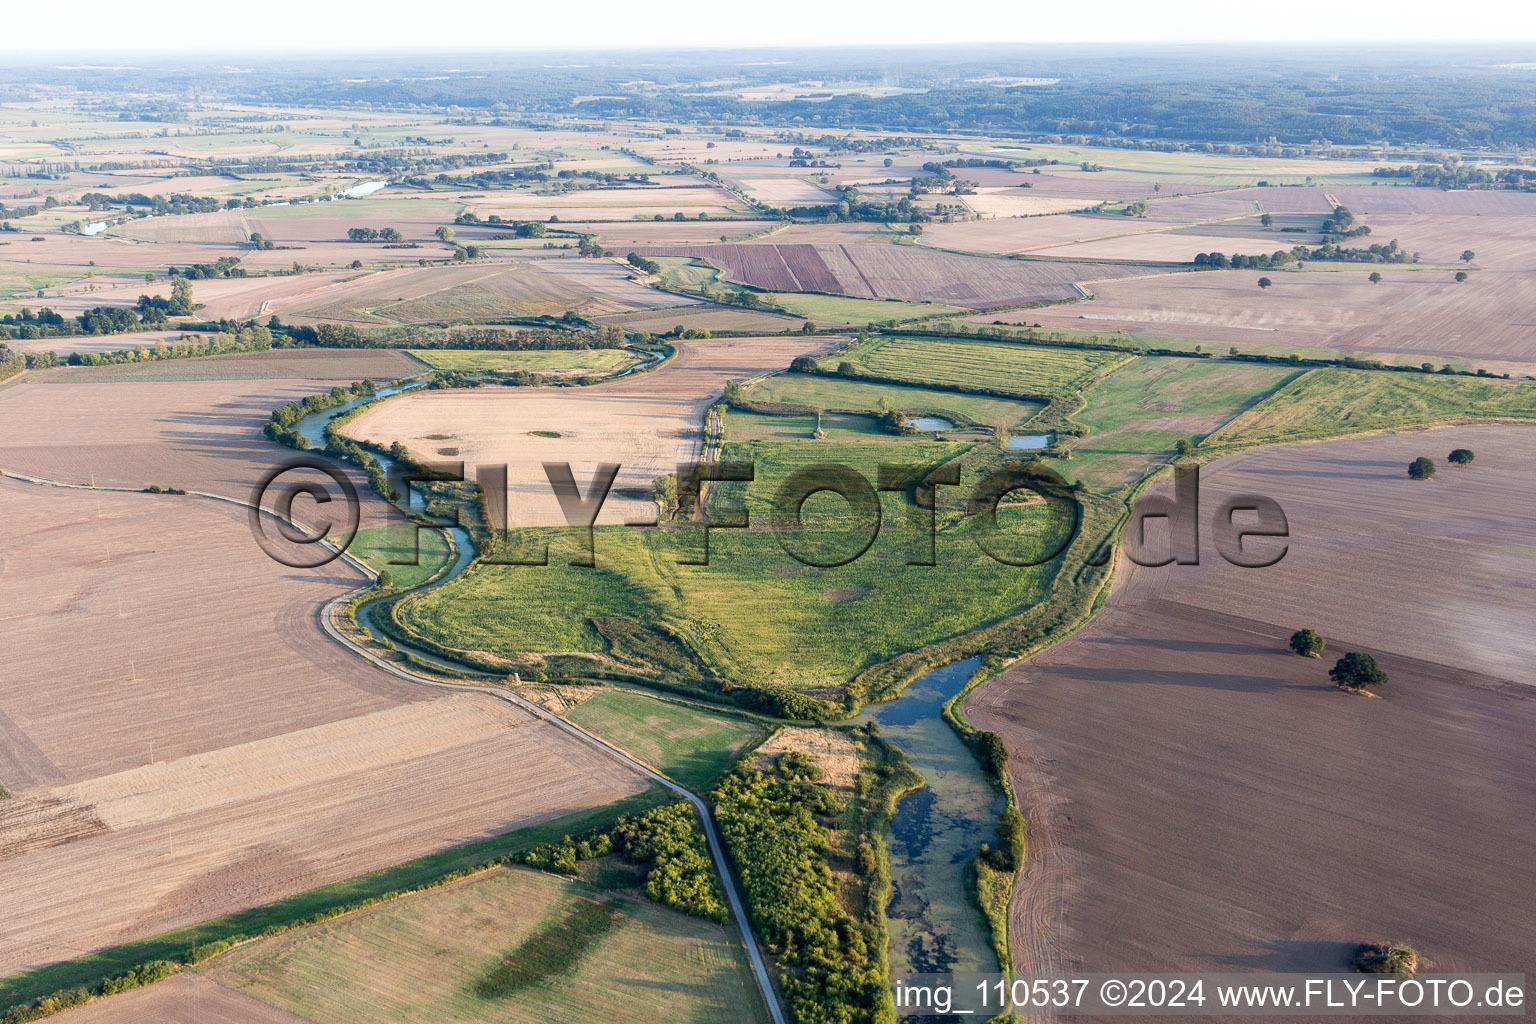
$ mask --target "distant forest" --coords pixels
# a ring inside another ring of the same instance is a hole
[[[134,67],[80,68],[79,59],[35,54],[0,69],[0,100],[35,99],[43,86],[71,85],[120,97],[124,118],[172,117],[179,107],[212,100],[435,110],[523,121],[556,114],[821,130],[859,127],[915,132],[971,131],[1223,143],[1328,141],[1349,146],[1384,141],[1394,144],[1494,148],[1536,146],[1536,51],[1505,46],[1400,47],[1104,46],[761,50],[554,54],[345,56],[297,59],[270,56],[166,57]],[[786,101],[746,101],[724,92],[726,88],[815,81],[869,83],[919,91],[882,96],[828,94]],[[1002,77],[1057,79],[1049,85],[982,85],[975,80]]]

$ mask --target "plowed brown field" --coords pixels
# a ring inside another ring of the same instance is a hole
[[[1529,926],[1536,871],[1529,853],[1536,840],[1536,699],[1532,504],[1536,499],[1536,461],[1528,428],[1484,427],[1335,442],[1239,455],[1216,464],[1203,480],[1202,508],[1214,509],[1226,493],[1263,493],[1278,499],[1291,519],[1290,551],[1276,567],[1244,570],[1225,564],[1207,544],[1200,567],[1129,567],[1103,612],[1082,632],[977,690],[965,706],[972,722],[1003,734],[1013,756],[1009,766],[1030,826],[1028,861],[1012,916],[1015,966],[1022,970],[1149,971],[1344,970],[1354,944],[1388,937],[1413,944],[1439,971],[1536,969],[1536,935]],[[1326,669],[1348,649],[1372,652],[1392,678],[1379,700],[1348,695],[1330,686]],[[1433,483],[1409,482],[1403,468],[1418,453],[1437,458],[1456,445],[1476,450],[1475,469],[1444,468]],[[1290,655],[1285,638],[1305,625],[1330,638],[1322,661]]]

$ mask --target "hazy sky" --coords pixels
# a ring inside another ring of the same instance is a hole
[[[476,51],[531,48],[771,45],[1143,41],[1511,41],[1536,38],[1536,3],[1492,0],[1463,5],[1427,0],[1390,0],[1380,3],[1298,0],[1265,4],[1179,0],[1089,0],[1077,3],[981,0],[948,4],[895,0],[859,3],[795,0],[646,3],[641,0],[578,0],[568,3],[497,0],[462,0],[449,4],[386,2],[323,3],[277,0],[239,4],[160,0],[134,15],[120,3],[88,0],[69,5],[65,24],[51,5],[17,2],[4,18],[11,41],[34,39],[49,49],[164,49],[218,51],[254,49],[460,49]]]

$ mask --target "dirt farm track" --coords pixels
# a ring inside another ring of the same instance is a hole
[[[1290,551],[1270,569],[1240,570],[1221,562],[1207,540],[1201,566],[1126,567],[1107,606],[1083,631],[977,690],[965,707],[974,724],[1003,734],[1013,756],[1009,767],[1030,827],[1028,862],[1013,910],[1015,968],[1026,971],[1343,971],[1354,944],[1388,938],[1411,943],[1440,970],[1536,972],[1535,893],[1536,793],[1536,686],[1531,558],[1536,557],[1536,462],[1529,428],[1478,427],[1314,444],[1235,456],[1206,469],[1201,507],[1214,508],[1227,493],[1263,493],[1278,499],[1291,521]],[[1349,649],[1373,653],[1392,678],[1378,699],[1345,694],[1330,685],[1326,669]],[[1477,451],[1476,470],[1446,468],[1430,483],[1410,482],[1403,469],[1419,453],[1438,459],[1458,445]],[[1290,632],[1315,627],[1330,640],[1322,661],[1293,656],[1285,647]]]

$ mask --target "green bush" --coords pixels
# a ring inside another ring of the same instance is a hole
[[[724,923],[730,918],[702,832],[689,804],[678,802],[634,816],[622,816],[609,832],[598,832],[576,840],[568,836],[561,841],[538,846],[521,856],[521,864],[573,876],[579,872],[579,862],[618,853],[633,863],[653,866],[645,880],[646,895],[662,904],[693,915]]]

